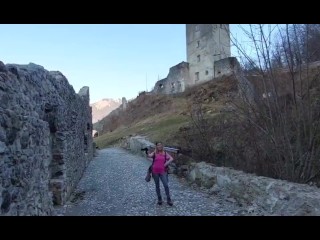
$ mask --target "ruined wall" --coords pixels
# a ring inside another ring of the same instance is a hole
[[[1,215],[54,215],[53,205],[65,203],[71,192],[78,182],[85,168],[92,158],[92,116],[89,104],[89,88],[85,87],[77,94],[64,76],[59,72],[46,71],[43,67],[34,64],[22,65],[4,64],[0,61],[0,193]]]
[[[223,75],[230,75],[236,73],[239,69],[240,71],[240,65],[236,58],[234,57],[229,57],[214,62],[214,77],[219,77]]]
[[[227,24],[186,24],[187,62],[182,62],[170,68],[169,73],[167,77],[156,82],[152,93],[172,94],[182,92],[184,92],[186,88],[208,81],[220,76],[232,73],[239,65],[236,58],[231,58],[230,34],[229,25]]]
[[[127,105],[128,103],[125,97],[122,98],[122,102],[121,106],[123,110],[126,110],[127,109]]]
[[[190,75],[190,81],[187,85],[192,85],[211,80],[214,78],[214,62],[231,56],[230,38],[229,31],[229,24],[187,24],[186,27],[187,56],[187,62],[189,63]]]
[[[155,85],[153,92],[155,93],[172,94],[182,92],[185,90],[186,84],[190,81],[189,74],[189,64],[185,62],[182,62],[170,68],[167,78],[158,81]]]

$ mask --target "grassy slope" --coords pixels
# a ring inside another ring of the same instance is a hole
[[[142,135],[146,135],[151,141],[155,141],[159,140],[167,142],[170,141],[170,145],[175,145],[174,138],[175,134],[178,132],[179,128],[188,123],[188,117],[180,115],[172,114],[162,114],[160,115],[155,115],[139,121],[131,126],[130,127],[122,126],[111,132],[102,135],[95,139],[95,141],[100,148],[103,148],[116,143],[120,139],[126,136],[135,134]]]
[[[189,108],[190,104],[197,99],[201,101],[207,112],[212,116],[214,116],[220,113],[220,109],[225,106],[228,99],[226,96],[227,93],[235,90],[236,83],[234,79],[229,77],[229,78],[212,81],[194,87],[181,94],[174,96],[169,96],[169,98],[172,102],[165,111],[155,115],[154,111],[148,113],[148,109],[150,109],[150,101],[142,102],[133,111],[139,112],[146,111],[143,115],[148,117],[141,117],[141,113],[137,118],[135,122],[129,126],[123,126],[119,127],[113,131],[103,134],[94,140],[101,149],[114,144],[123,137],[136,134],[141,135],[146,135],[150,140],[154,142],[158,140],[165,142],[168,145],[178,145],[178,136],[179,128],[188,125],[190,118],[188,115],[190,111]],[[168,98],[168,96],[158,95],[154,97],[157,99],[156,104]]]

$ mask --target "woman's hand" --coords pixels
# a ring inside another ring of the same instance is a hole
[[[167,154],[167,156],[169,159],[168,158],[164,165],[164,167],[166,167],[174,160],[170,154]]]
[[[147,158],[153,158],[154,154],[154,152],[153,152],[149,154],[147,154]]]
[[[165,161],[164,167],[167,167],[173,160],[173,158],[170,158],[166,163]]]

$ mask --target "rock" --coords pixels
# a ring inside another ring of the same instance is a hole
[[[5,144],[4,142],[0,141],[0,155],[5,153],[9,150],[8,149]]]
[[[257,210],[257,208],[253,206],[249,207],[247,211],[249,213],[247,214],[252,214],[256,212]]]
[[[173,168],[169,166],[169,171],[168,169],[169,174],[177,174],[178,172],[176,168]]]
[[[221,189],[217,184],[215,185],[211,188],[210,189],[208,193],[212,195],[213,194],[218,194],[221,190]]]
[[[188,173],[188,167],[187,165],[183,165],[178,167],[177,168],[176,172],[178,176],[183,177],[187,177]]]
[[[216,177],[211,170],[212,170],[212,167],[207,165],[203,162],[202,162],[197,165],[198,167],[193,168],[189,173],[188,176],[189,181],[196,182],[198,183],[196,184],[203,186],[207,188],[211,188],[216,182]]]
[[[237,202],[234,198],[230,197],[225,200],[232,203],[236,203]]]
[[[170,163],[169,167],[176,169],[177,167],[177,165],[173,162],[171,163]]]
[[[184,171],[182,172],[187,171],[189,170],[189,169],[188,165],[181,165],[180,167],[181,171]]]
[[[195,181],[197,177],[197,170],[196,169],[192,169],[189,173],[187,177],[188,181],[192,182],[196,182]]]
[[[224,175],[217,175],[217,185],[222,188],[227,187],[231,182],[231,180],[228,176]]]

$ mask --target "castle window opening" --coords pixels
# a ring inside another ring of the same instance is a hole
[[[163,87],[163,84],[159,84],[160,89],[164,88]]]
[[[209,72],[208,71],[207,69],[205,72],[205,73],[207,76]]]
[[[195,75],[195,80],[198,81],[199,81],[199,72],[196,72]]]
[[[197,58],[198,62],[200,62],[200,55],[198,55]]]
[[[197,41],[197,48],[201,47],[200,46],[200,41]]]

